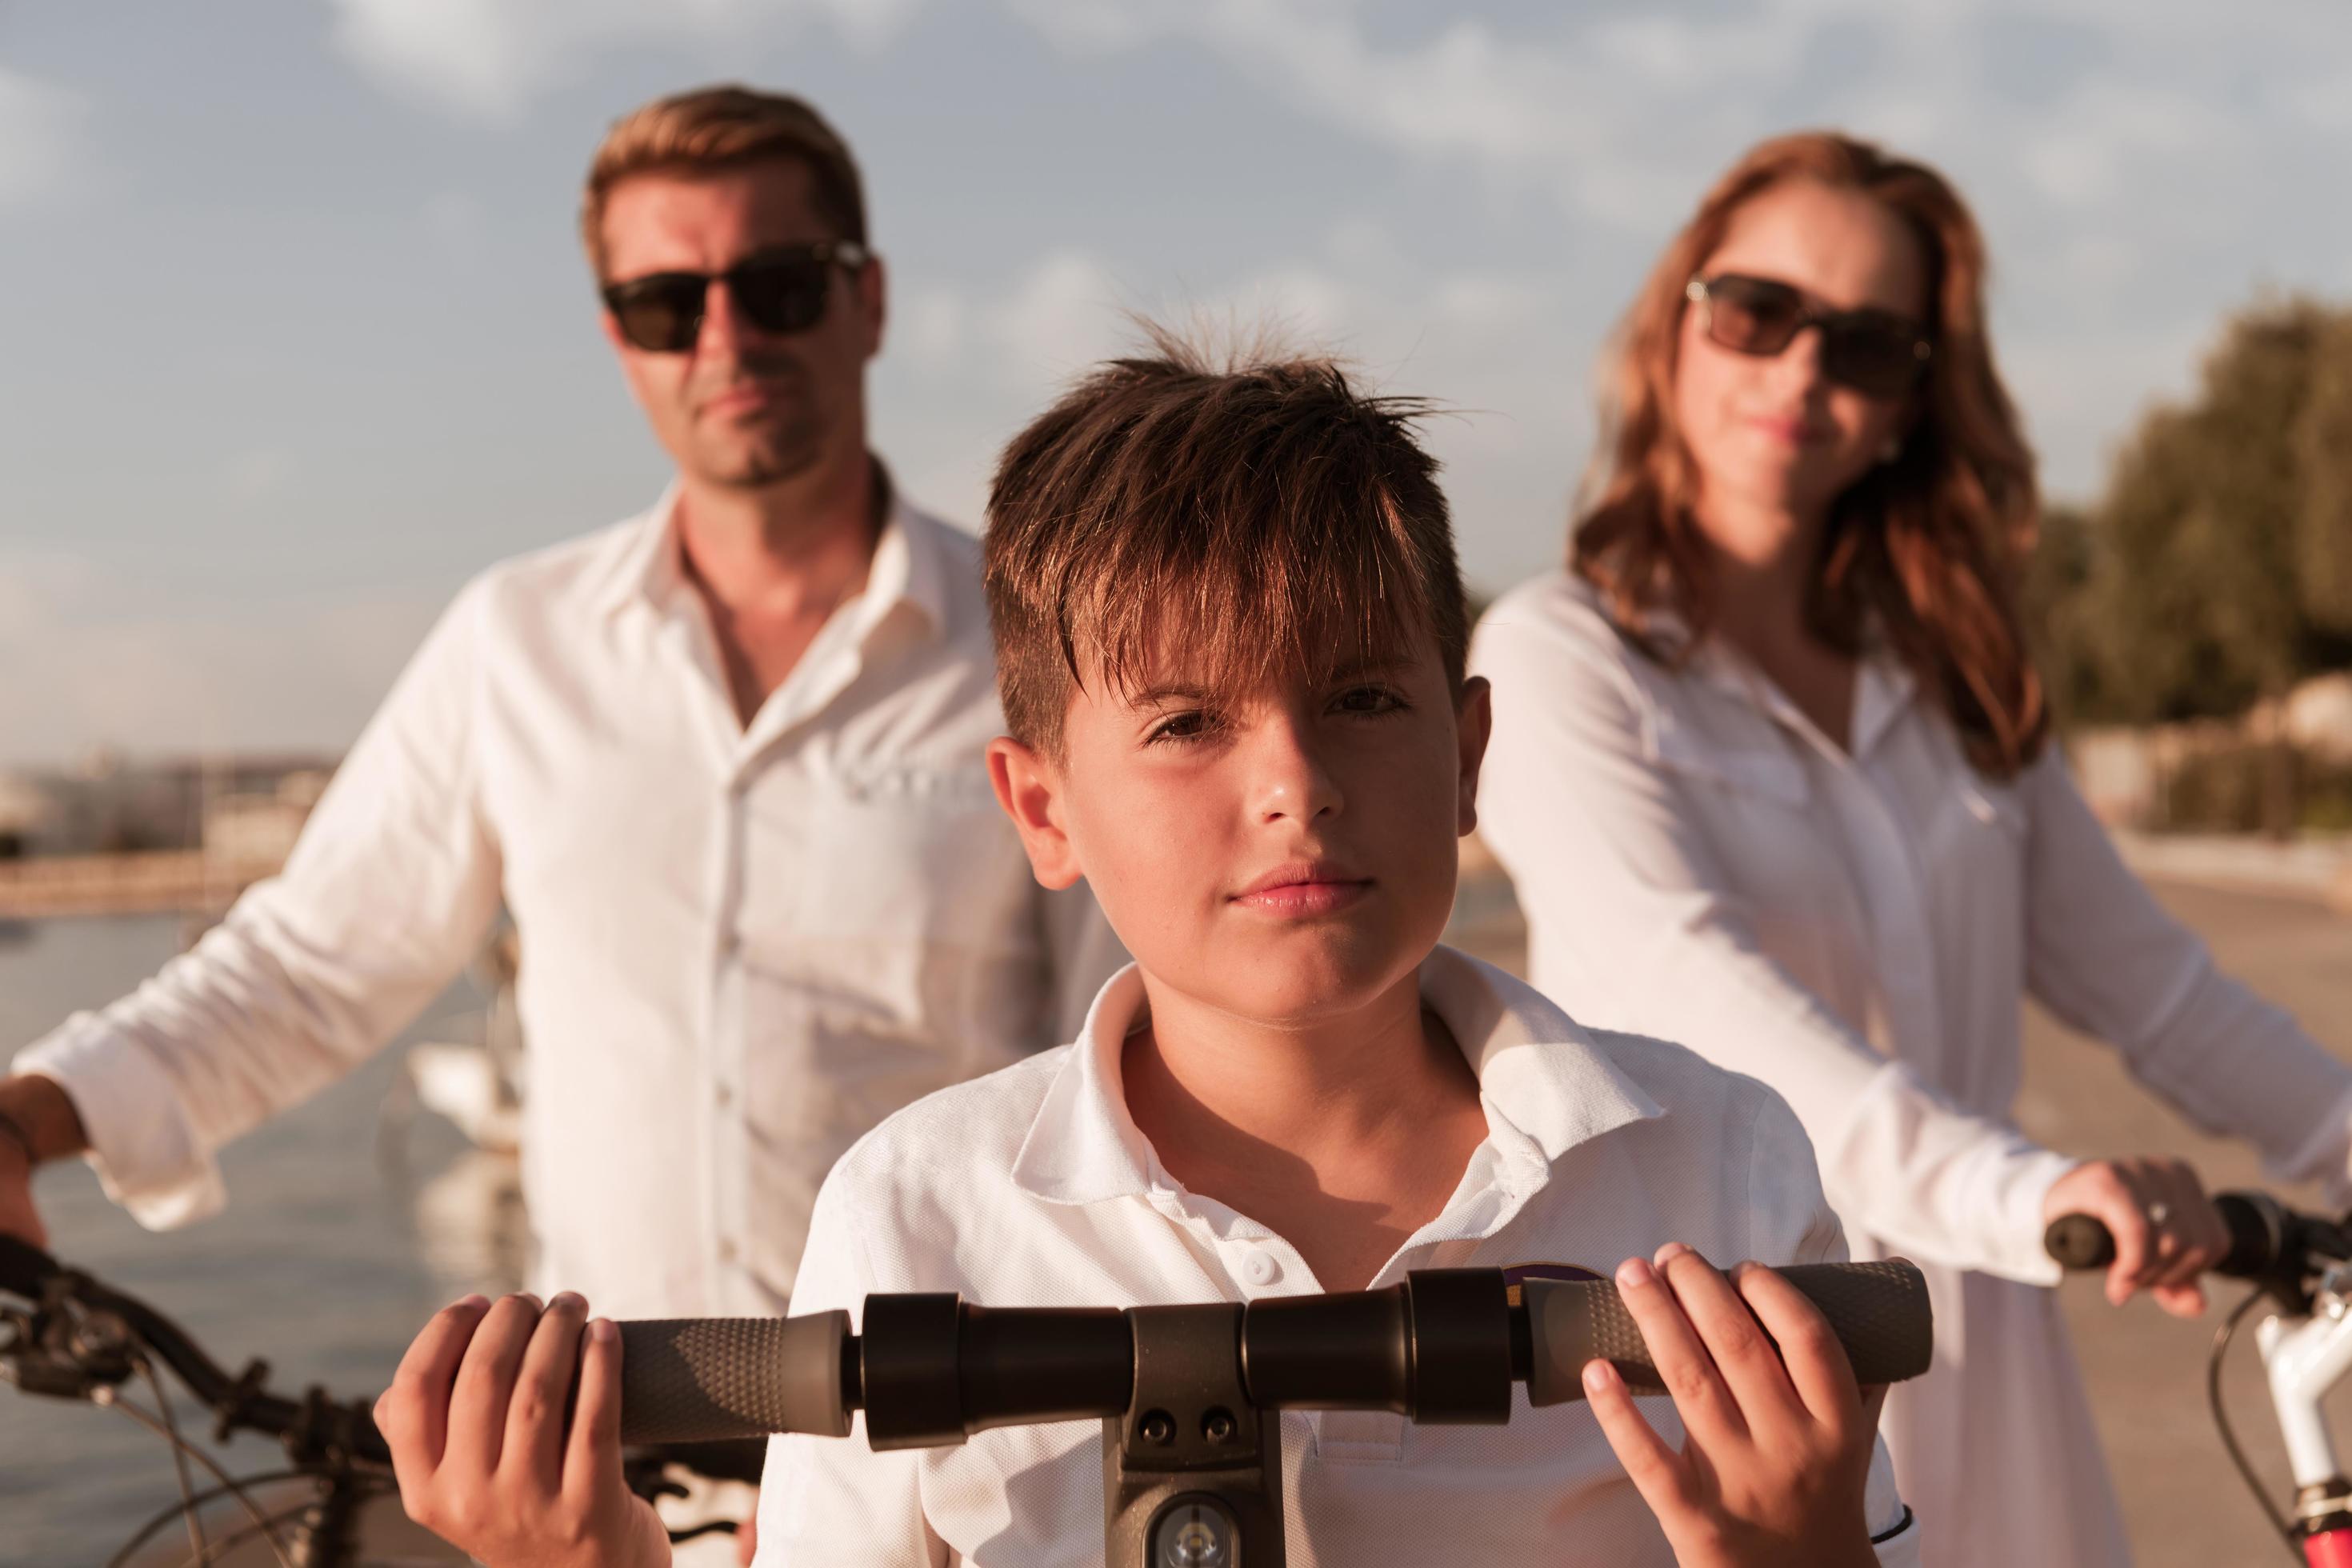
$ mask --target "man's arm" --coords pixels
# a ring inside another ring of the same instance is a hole
[[[176,1225],[214,1211],[223,1202],[214,1153],[248,1128],[320,1089],[398,1033],[461,969],[486,932],[499,900],[500,861],[480,808],[478,710],[487,590],[477,584],[445,615],[350,754],[313,814],[282,874],[251,889],[220,925],[135,992],[100,1012],[79,1014],[17,1057],[2,1107],[26,1128],[36,1161],[89,1152],[110,1194],[151,1227]],[[0,1131],[0,1229],[36,1235],[22,1152]]]

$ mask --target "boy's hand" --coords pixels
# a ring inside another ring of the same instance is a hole
[[[390,1447],[404,1507],[411,1517],[492,1568],[659,1568],[671,1561],[667,1534],[651,1507],[624,1486],[618,1444],[620,1336],[608,1321],[587,1327],[586,1302],[565,1292],[543,1310],[533,1297],[469,1298],[438,1312],[413,1343],[374,1414]],[[576,1375],[577,1410],[566,1417]]]
[[[1654,1265],[1630,1258],[1616,1272],[1621,1294],[1681,1415],[1687,1439],[1679,1454],[1648,1425],[1615,1369],[1603,1359],[1588,1363],[1582,1376],[1589,1401],[1620,1461],[1662,1526],[1682,1568],[1818,1568],[1876,1563],[1865,1519],[1864,1494],[1884,1388],[1860,1393],[1846,1356],[1817,1309],[1775,1271],[1742,1263],[1729,1279],[1678,1242],[1660,1249]]]

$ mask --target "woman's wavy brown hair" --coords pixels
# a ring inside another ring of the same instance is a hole
[[[1651,654],[1677,663],[1690,655],[1716,621],[1708,560],[1689,510],[1696,490],[1695,465],[1674,424],[1672,393],[1686,284],[1717,248],[1739,206],[1782,182],[1801,178],[1868,194],[1905,220],[1920,240],[1928,265],[1934,350],[1918,411],[1895,458],[1871,469],[1834,502],[1805,613],[1810,628],[1832,647],[1858,655],[1873,626],[1952,718],[1974,767],[1990,777],[2012,777],[2037,756],[2049,727],[2044,694],[2016,611],[2013,577],[2032,545],[2039,517],[2032,458],[1993,363],[1984,313],[1985,245],[1970,213],[1949,184],[1935,171],[1843,134],[1808,132],[1760,142],[1718,181],[1660,258],[1618,331],[1615,364],[1604,388],[1601,437],[1570,550],[1572,569],[1600,590],[1618,624]],[[1658,610],[1678,615],[1689,635],[1669,649],[1652,632]]]

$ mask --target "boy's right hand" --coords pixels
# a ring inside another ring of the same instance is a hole
[[[1660,1249],[1654,1264],[1629,1258],[1615,1274],[1620,1293],[1681,1416],[1687,1440],[1678,1453],[1647,1423],[1613,1365],[1597,1359],[1584,1368],[1583,1386],[1605,1436],[1685,1568],[1875,1568],[1864,1500],[1884,1387],[1860,1392],[1844,1352],[1814,1305],[1769,1268],[1743,1263],[1728,1280],[1696,1253],[1676,1242]]]
[[[410,1517],[492,1568],[665,1568],[672,1561],[667,1531],[651,1507],[624,1484],[620,1457],[620,1340],[610,1321],[589,1325],[586,1302],[567,1292],[543,1309],[529,1295],[508,1296],[494,1304],[474,1296],[440,1311],[415,1341],[374,1413],[393,1456],[403,1502]]]

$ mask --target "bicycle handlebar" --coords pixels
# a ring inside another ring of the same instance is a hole
[[[2315,1260],[2352,1258],[2352,1233],[2343,1223],[2292,1211],[2263,1193],[2223,1192],[2212,1199],[2230,1237],[2229,1249],[2209,1272],[2232,1278],[2296,1281],[2317,1268]],[[2052,1258],[2072,1271],[2103,1268],[2113,1263],[2117,1253],[2112,1233],[2103,1221],[2086,1214],[2069,1214],[2052,1221],[2045,1232],[2045,1248]]]
[[[992,1309],[965,1304],[950,1293],[867,1297],[863,1335],[853,1334],[842,1310],[787,1318],[624,1321],[622,1436],[625,1442],[693,1442],[792,1432],[845,1436],[853,1412],[864,1408],[875,1447],[949,1444],[990,1426],[1122,1415],[1133,1396],[1135,1344],[1129,1314],[1114,1309]],[[1612,1283],[1534,1280],[1507,1288],[1499,1269],[1419,1271],[1385,1289],[1258,1300],[1237,1309],[1244,1386],[1256,1408],[1381,1408],[1422,1421],[1507,1421],[1512,1382],[1525,1382],[1538,1407],[1581,1397],[1580,1370],[1593,1357],[1612,1360],[1636,1393],[1664,1389],[1639,1332]],[[1933,1323],[1924,1277],[1906,1260],[1876,1263],[1803,1265],[1780,1270],[1822,1311],[1864,1384],[1904,1381],[1927,1370]]]
[[[389,1466],[391,1455],[368,1410],[362,1403],[335,1404],[316,1388],[299,1402],[267,1393],[259,1386],[267,1363],[256,1362],[243,1377],[231,1376],[173,1322],[146,1304],[63,1267],[47,1252],[15,1238],[0,1235],[0,1289],[37,1303],[46,1300],[55,1284],[65,1281],[70,1300],[85,1310],[107,1313],[120,1320],[136,1340],[152,1351],[227,1427],[245,1428],[315,1451],[339,1450],[362,1461]]]
[[[335,1402],[315,1387],[299,1401],[268,1393],[259,1386],[268,1363],[257,1362],[243,1377],[232,1376],[169,1319],[151,1306],[65,1267],[46,1251],[15,1238],[0,1235],[0,1293],[44,1305],[56,1290],[84,1310],[118,1317],[134,1339],[152,1351],[225,1426],[266,1436],[306,1455],[339,1452],[362,1463],[390,1467],[390,1453],[366,1401]],[[763,1454],[761,1447],[721,1444],[677,1447],[649,1442],[635,1458],[655,1465],[676,1464],[712,1479],[758,1482]],[[81,1360],[92,1353],[86,1345],[17,1347],[50,1352],[58,1361]]]

